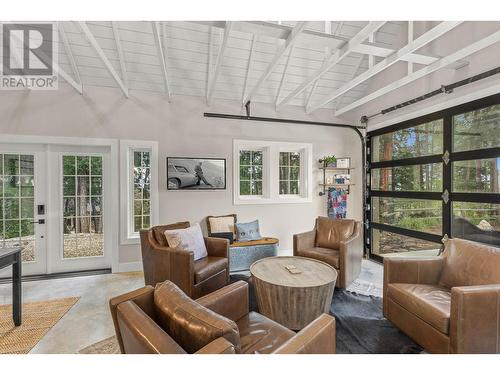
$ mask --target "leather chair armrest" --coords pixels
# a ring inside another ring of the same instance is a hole
[[[204,237],[205,243],[207,250],[208,256],[219,257],[223,257],[228,258],[229,248],[229,240],[220,238],[210,237]]]
[[[249,299],[248,292],[249,288],[247,283],[244,281],[237,281],[218,290],[208,294],[195,301],[209,309],[225,317],[234,321],[237,321],[249,313]]]
[[[311,248],[315,246],[316,232],[315,228],[314,230],[298,234],[293,235],[293,254],[295,255],[299,255],[300,251],[303,250]]]
[[[363,249],[363,237],[361,234],[361,224],[357,221],[355,225],[355,230],[351,237],[344,241],[340,241],[339,248],[339,259],[341,272],[340,276],[342,279],[338,285],[343,288],[348,287],[359,275],[361,271],[362,260],[364,252]]]
[[[139,289],[120,295],[110,299],[109,304],[111,314],[113,322],[115,329],[116,336],[120,347],[121,352],[124,353],[123,343],[118,323],[117,314],[117,307],[122,303],[129,301],[135,301],[139,305],[146,311],[152,315],[154,310],[154,288],[151,286],[146,286]]]
[[[500,284],[494,285],[488,285],[457,287],[451,288],[450,342],[450,353],[500,353]]]
[[[293,337],[286,342],[277,349],[273,354],[335,354],[336,350],[336,339],[335,318],[327,314],[323,314],[305,327]]]
[[[193,354],[236,354],[235,350],[234,345],[227,340],[223,337],[220,337],[206,345]]]
[[[121,351],[125,354],[184,354],[185,352],[173,339],[132,301],[127,301],[117,305],[117,319],[123,341],[124,350]]]

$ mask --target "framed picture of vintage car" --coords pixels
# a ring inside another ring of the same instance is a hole
[[[226,189],[226,159],[218,158],[203,158],[181,157],[167,157],[167,190],[222,190]]]

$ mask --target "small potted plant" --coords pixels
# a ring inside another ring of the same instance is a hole
[[[330,155],[332,156],[324,156],[322,160],[319,161],[322,162],[324,167],[335,167],[337,159],[336,159],[335,155]]]

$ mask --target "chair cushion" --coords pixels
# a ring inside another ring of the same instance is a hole
[[[340,246],[340,242],[348,239],[353,234],[355,226],[355,221],[348,219],[332,219],[325,217],[318,217],[316,221],[316,246],[318,247],[329,248],[338,250]]]
[[[341,268],[340,267],[339,252],[340,251],[327,248],[317,247],[312,248],[300,250],[298,255],[301,256],[311,258],[325,262],[337,269]]]
[[[167,240],[170,246],[177,249],[185,251],[192,251],[194,254],[194,261],[205,257],[208,255],[207,250],[204,239],[201,229],[200,225],[197,223],[192,226],[188,228],[180,229],[176,229],[166,230],[164,233]]]
[[[155,226],[152,228],[154,237],[161,247],[162,246],[169,246],[169,245],[164,233],[167,230],[177,229],[181,229],[190,227],[190,223],[186,221],[187,222],[179,222],[171,224],[165,225],[161,225]]]
[[[389,298],[430,325],[444,334],[449,335],[449,330],[451,297],[451,293],[449,289],[439,286],[419,284],[409,284],[395,283],[388,285],[387,296]]]
[[[221,257],[210,257],[210,256],[198,260],[194,262],[194,268],[195,284],[197,284],[226,269],[227,269],[228,262],[227,258]]]
[[[218,338],[223,337],[234,345],[237,352],[240,352],[240,341],[238,328],[235,322],[220,315],[206,308],[188,297],[173,283],[169,281],[157,285],[155,289],[154,300],[158,317],[158,322],[167,333],[188,353],[193,353]]]
[[[268,354],[273,352],[289,339],[295,335],[295,333],[289,329],[255,312],[251,312],[236,322],[240,333],[241,353],[248,354]]]
[[[445,261],[439,284],[448,288],[459,286],[466,286],[496,284],[500,284],[500,249],[495,247],[474,242],[455,238],[448,240],[444,253]]]

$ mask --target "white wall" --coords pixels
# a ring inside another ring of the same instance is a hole
[[[83,97],[69,87],[62,84],[60,90],[52,92],[21,91],[0,92],[0,143],[2,134],[18,134],[127,139],[155,140],[159,141],[160,223],[168,223],[180,220],[202,222],[207,215],[214,214],[236,213],[239,221],[259,219],[262,235],[279,237],[282,254],[292,250],[292,235],[312,228],[316,216],[326,214],[326,197],[318,197],[319,187],[315,186],[312,203],[234,206],[232,196],[232,139],[257,139],[304,142],[313,143],[313,162],[327,154],[351,157],[354,170],[353,179],[356,184],[348,199],[348,216],[360,220],[362,216],[361,193],[361,143],[358,137],[352,130],[319,126],[266,123],[227,120],[203,117],[203,112],[244,113],[237,102],[219,102],[208,109],[203,98],[176,97],[169,104],[163,95],[156,93],[132,91],[130,99],[125,99],[118,89],[86,87]],[[173,192],[166,189],[165,160],[167,156],[218,157],[227,158],[227,190],[216,192]],[[306,116],[302,108],[290,107],[277,114],[271,106],[258,105],[252,108],[252,114],[261,116],[326,121],[335,121],[330,111],[319,111],[311,116]],[[119,261],[123,263],[140,261],[140,250],[138,245],[121,245]],[[312,175],[315,184],[320,182],[321,172],[315,168]]]

